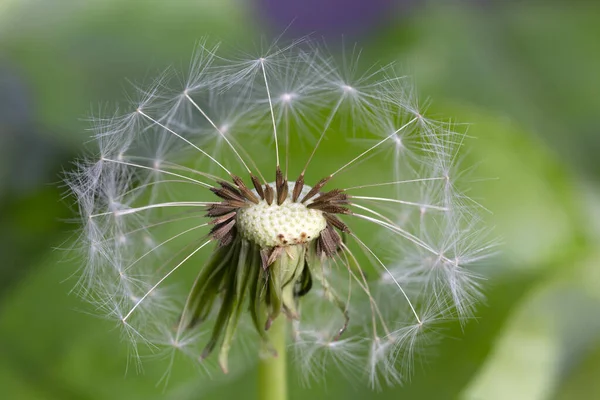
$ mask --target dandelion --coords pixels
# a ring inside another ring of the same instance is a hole
[[[235,60],[218,55],[218,48],[200,43],[186,76],[164,73],[150,88],[138,89],[126,113],[94,119],[94,138],[99,151],[79,164],[66,180],[78,203],[83,225],[79,241],[86,257],[78,287],[81,294],[120,325],[139,359],[143,348],[167,350],[171,366],[176,355],[183,355],[209,371],[213,361],[225,372],[239,370],[257,360],[267,385],[265,398],[284,390],[284,379],[271,379],[284,371],[286,347],[292,347],[293,363],[304,381],[319,380],[330,366],[377,388],[408,380],[417,351],[431,342],[437,324],[448,319],[468,320],[482,292],[474,267],[489,253],[489,245],[484,244],[477,204],[461,192],[459,158],[465,135],[454,130],[452,124],[427,119],[407,78],[395,76],[391,66],[358,73],[356,56],[339,66],[318,46],[299,42],[286,47],[272,46],[258,56]]]

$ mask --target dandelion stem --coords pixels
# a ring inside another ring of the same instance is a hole
[[[287,380],[286,357],[286,324],[287,322],[285,318],[276,318],[269,330],[268,334],[271,344],[278,354],[274,357],[268,349],[263,349],[263,358],[259,359],[258,370],[258,400],[287,400]]]

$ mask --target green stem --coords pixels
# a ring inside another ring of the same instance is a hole
[[[276,318],[269,330],[268,335],[273,347],[277,352],[277,356],[273,357],[266,349],[263,349],[262,357],[259,361],[258,370],[258,400],[287,400],[287,380],[286,357],[286,319],[282,316]]]

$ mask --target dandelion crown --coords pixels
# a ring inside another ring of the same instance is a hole
[[[277,320],[287,323],[296,365],[306,378],[320,379],[330,365],[367,380],[373,387],[400,382],[409,375],[413,356],[438,322],[454,318],[468,319],[480,294],[478,280],[471,267],[484,256],[488,247],[481,242],[477,205],[458,189],[458,153],[465,137],[450,125],[426,118],[407,79],[394,75],[391,66],[358,74],[355,57],[338,64],[314,44],[298,43],[285,47],[271,47],[258,57],[232,61],[218,54],[217,49],[201,42],[186,77],[165,73],[149,88],[140,89],[128,113],[94,120],[94,135],[100,153],[83,161],[66,179],[77,200],[83,223],[80,244],[87,256],[78,287],[82,295],[119,323],[138,355],[142,344],[165,349],[169,355],[183,354],[206,368],[214,358],[223,371],[241,367],[247,358],[278,356],[268,333]],[[351,155],[338,164],[339,154]],[[330,172],[323,166],[337,164]]]

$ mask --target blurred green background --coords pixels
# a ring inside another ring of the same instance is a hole
[[[589,1],[358,1],[189,0],[185,1],[121,0],[0,0],[0,397],[7,399],[137,399],[254,398],[255,372],[210,381],[193,371],[166,390],[156,385],[163,371],[160,365],[138,374],[132,366],[126,374],[127,352],[111,322],[88,315],[86,305],[69,293],[78,261],[59,248],[69,241],[77,225],[65,223],[74,216],[63,196],[59,175],[80,152],[88,138],[86,116],[101,103],[121,100],[126,80],[143,81],[170,64],[183,71],[196,41],[205,34],[238,49],[254,48],[261,35],[276,36],[296,17],[287,35],[328,36],[333,52],[340,41],[360,44],[365,65],[395,61],[415,77],[421,97],[433,99],[428,113],[470,123],[470,164],[478,163],[477,176],[494,179],[475,183],[471,194],[494,213],[486,217],[503,243],[500,255],[491,261],[486,286],[487,300],[465,329],[449,324],[446,337],[427,361],[418,365],[411,383],[375,393],[330,371],[326,385],[301,386],[291,368],[291,399],[338,399],[600,399],[600,61],[600,3]]]

